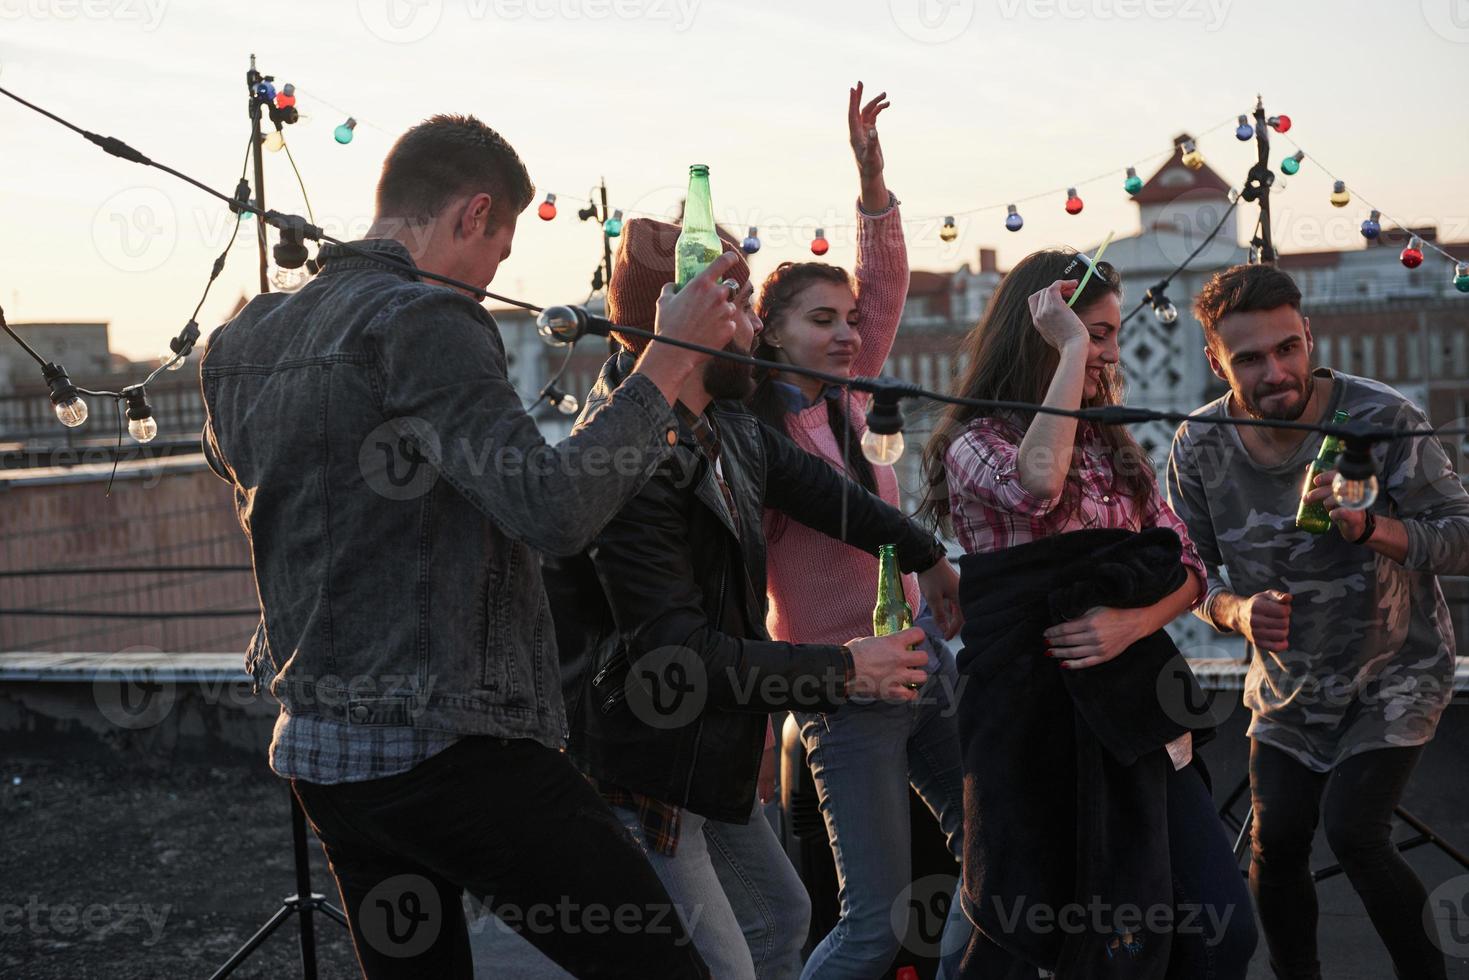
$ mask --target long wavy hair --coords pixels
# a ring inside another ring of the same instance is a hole
[[[773,326],[777,330],[803,290],[814,283],[831,283],[851,287],[851,279],[843,268],[828,263],[787,261],[780,264],[764,281],[754,308],[769,331]],[[877,493],[876,478],[872,466],[860,450],[860,440],[837,399],[826,399],[827,421],[839,447],[847,447],[845,462],[847,473],[869,492]],[[774,384],[777,373],[767,369],[757,373],[755,387],[747,402],[755,415],[780,432],[789,436],[788,416],[791,409]],[[769,344],[763,331],[753,353],[756,358],[773,361],[782,359],[777,349]],[[777,541],[784,532],[784,515],[776,514],[768,527],[770,538]]]
[[[1059,362],[1059,354],[1034,327],[1027,298],[1061,278],[1075,252],[1055,248],[1032,253],[1020,261],[999,283],[979,323],[964,337],[960,348],[967,363],[955,393],[967,398],[1043,403]],[[953,535],[945,458],[949,447],[976,419],[990,417],[1000,420],[1018,445],[1034,418],[1035,412],[998,413],[952,404],[943,411],[924,449],[922,465],[926,494],[917,514],[949,535]],[[1141,508],[1151,491],[1151,463],[1129,431],[1124,426],[1102,426],[1099,437],[1111,455],[1114,476],[1113,491],[1132,498]],[[1080,315],[1107,294],[1121,296],[1120,275],[1104,262],[1098,268],[1109,272],[1106,282],[1094,274],[1074,307]],[[1124,387],[1121,365],[1110,365],[1103,369],[1097,396],[1083,400],[1083,407],[1122,404]],[[1079,504],[1080,483],[1075,452],[1059,506],[1062,513],[1072,513]],[[1086,423],[1077,427],[1078,444]]]

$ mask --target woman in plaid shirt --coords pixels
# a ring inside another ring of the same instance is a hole
[[[1164,501],[1149,459],[1127,430],[1049,414],[985,414],[974,408],[953,405],[943,415],[925,449],[924,469],[929,492],[921,510],[954,535],[967,553],[992,552],[1080,529],[1174,529],[1180,540],[1188,581],[1152,607],[1094,608],[1077,620],[1058,624],[1044,632],[1045,652],[1062,670],[1083,670],[1109,661],[1200,603],[1206,572],[1184,524]],[[1099,262],[1076,303],[1067,305],[1092,262],[1085,255],[1052,249],[1027,256],[1000,283],[983,318],[963,342],[968,367],[956,393],[969,398],[1025,402],[1066,410],[1121,403],[1119,348],[1121,282],[1116,269]],[[1215,936],[1174,937],[1168,977],[1242,977],[1255,943],[1254,913],[1204,781],[1192,765],[1192,735],[1185,733],[1166,746],[1172,762],[1168,793],[1171,856],[1179,893],[1233,912]],[[979,933],[966,954],[964,975],[1010,977],[1014,958]]]

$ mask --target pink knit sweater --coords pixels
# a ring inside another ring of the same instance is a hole
[[[765,514],[768,552],[768,629],[772,637],[783,641],[840,644],[871,634],[878,573],[877,558],[788,519],[782,521],[779,536],[772,540],[772,514]],[[909,283],[909,267],[896,198],[891,207],[877,217],[867,215],[858,207],[859,233],[855,274],[861,348],[851,368],[855,375],[879,375],[895,340]],[[840,445],[830,428],[823,399],[815,405],[786,417],[788,432],[799,446],[845,472]],[[873,466],[880,497],[895,507],[900,505],[897,480],[891,466]],[[871,396],[852,393],[850,418],[856,439],[862,436]],[[916,615],[920,598],[915,574],[903,576],[906,599]]]

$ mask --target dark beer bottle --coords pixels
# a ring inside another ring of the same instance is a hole
[[[1306,497],[1315,489],[1315,480],[1317,476],[1334,468],[1342,449],[1339,437],[1328,435],[1324,438],[1318,455],[1308,468],[1301,494],[1301,499],[1295,521],[1296,528],[1318,535],[1327,533],[1332,527],[1325,500],[1307,503]],[[1334,414],[1333,424],[1340,425],[1349,420],[1349,412],[1339,411]]]
[[[683,214],[682,229],[675,246],[676,273],[674,289],[678,289],[698,275],[721,255],[724,248],[715,228],[707,165],[695,164],[690,167],[690,181]]]

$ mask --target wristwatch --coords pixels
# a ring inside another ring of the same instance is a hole
[[[1375,514],[1370,510],[1366,512],[1364,531],[1359,537],[1351,543],[1355,545],[1364,545],[1370,540],[1376,529],[1376,523]]]

